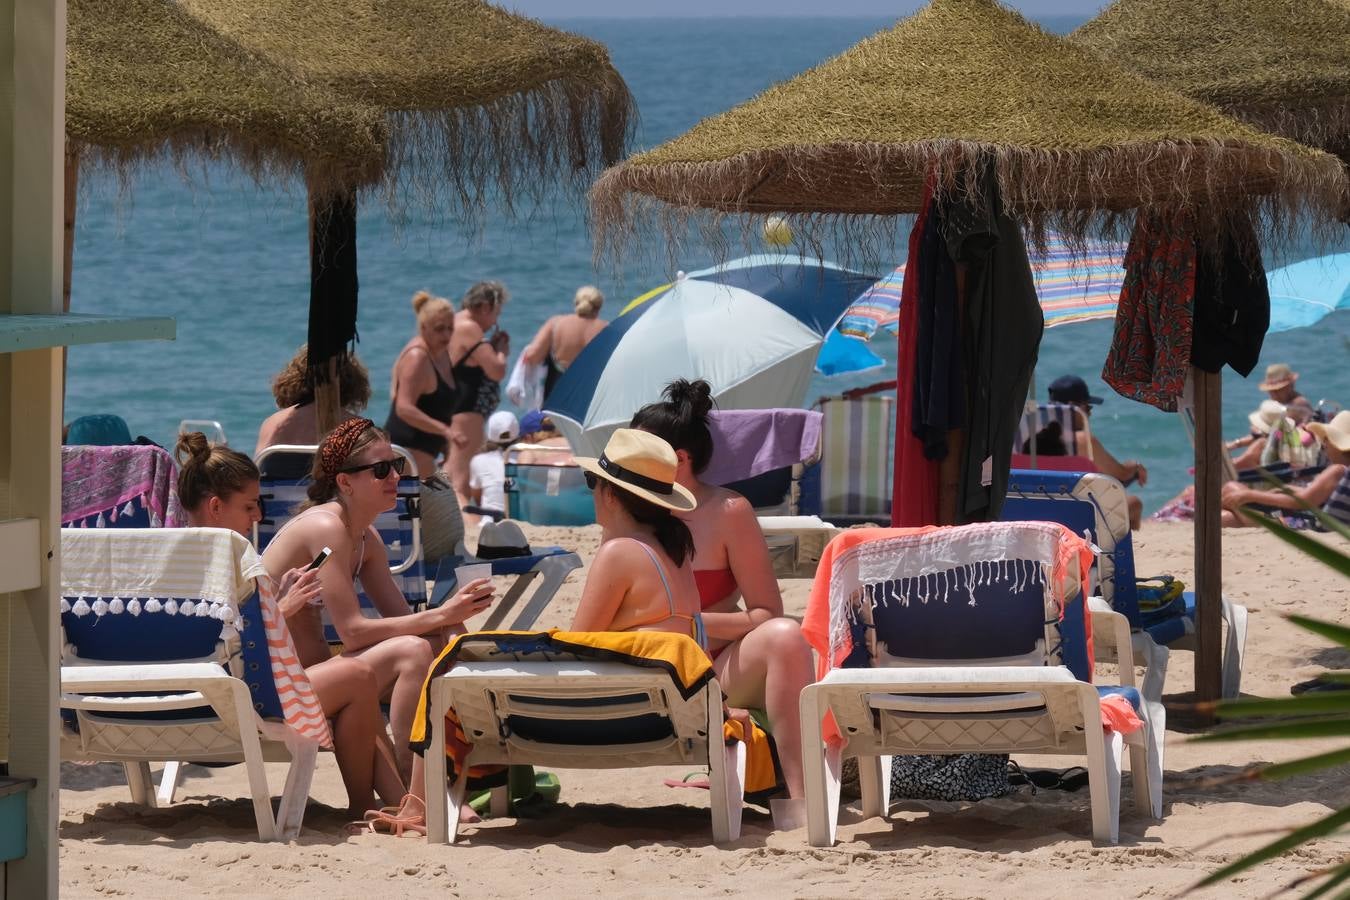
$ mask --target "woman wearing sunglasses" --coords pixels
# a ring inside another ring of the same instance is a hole
[[[387,740],[374,671],[360,658],[326,657],[301,663],[324,714],[331,722],[335,754],[349,798],[349,812],[358,817],[376,806],[376,793],[387,800],[400,796],[404,788],[394,764],[393,749]],[[177,489],[191,526],[229,529],[250,539],[253,524],[262,518],[259,470],[248,456],[223,446],[211,446],[201,432],[181,435],[175,452],[180,466]],[[279,580],[276,601],[282,615],[288,619],[298,611],[308,609],[319,593],[319,572],[298,566],[286,570]]]
[[[344,647],[342,656],[363,660],[374,672],[380,697],[388,699],[400,775],[406,783],[411,776],[413,759],[407,740],[423,681],[434,654],[449,634],[462,631],[464,621],[487,608],[493,596],[491,579],[480,579],[465,585],[439,608],[413,613],[391,575],[385,547],[373,525],[378,515],[394,506],[405,458],[395,454],[386,434],[367,419],[353,418],[341,423],[324,440],[315,455],[308,500],[303,509],[277,532],[262,557],[269,572],[281,572],[311,562],[326,546],[333,553],[318,570],[320,589],[318,605],[308,606],[288,619],[302,664],[314,664],[330,656],[318,607],[323,606]],[[368,619],[360,608],[355,582],[356,578],[380,616]]]

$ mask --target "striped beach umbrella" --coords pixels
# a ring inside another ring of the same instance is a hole
[[[1031,265],[1047,328],[1068,323],[1113,318],[1123,280],[1124,244],[1090,240],[1084,253],[1074,254],[1059,234],[1051,232],[1048,236],[1044,255],[1029,247]],[[902,265],[879,280],[851,305],[840,322],[838,330],[845,335],[869,341],[878,331],[894,336],[898,330],[899,307],[905,267]]]
[[[814,258],[791,255],[755,255],[689,274],[642,296],[596,336],[567,369],[543,405],[577,453],[599,453],[612,430],[626,425],[639,407],[659,399],[666,384],[677,378],[701,378],[709,382],[720,409],[798,408],[803,405],[821,345],[847,307],[876,279]]]

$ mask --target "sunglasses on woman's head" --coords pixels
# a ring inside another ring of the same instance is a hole
[[[340,469],[342,473],[352,474],[369,469],[377,480],[383,480],[389,476],[391,470],[402,476],[406,465],[406,458],[402,456],[387,460],[382,460],[372,463]]]

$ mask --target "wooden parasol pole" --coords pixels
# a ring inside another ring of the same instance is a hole
[[[1221,550],[1222,518],[1221,495],[1224,478],[1224,451],[1221,422],[1221,375],[1192,367],[1196,424],[1195,445],[1195,507],[1194,530],[1196,590],[1195,655],[1195,695],[1198,702],[1214,701],[1220,699],[1222,683],[1221,636],[1222,626],[1222,559]]]

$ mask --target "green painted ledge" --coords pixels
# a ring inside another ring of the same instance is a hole
[[[30,315],[0,314],[0,354],[64,346],[144,340],[173,340],[176,336],[176,321],[166,317],[117,317],[72,313],[68,314]]]

